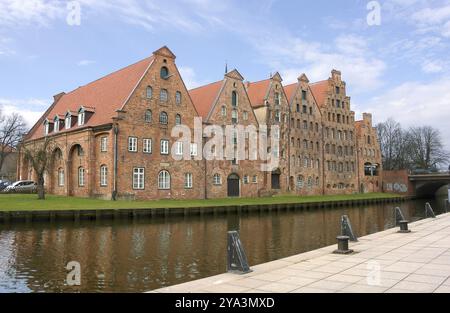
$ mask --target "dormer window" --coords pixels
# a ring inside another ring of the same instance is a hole
[[[59,117],[55,117],[54,122],[54,131],[55,133],[59,132],[60,128],[60,122]]]
[[[65,129],[69,129],[71,128],[72,118],[71,114],[69,113],[68,113],[65,118]]]
[[[78,126],[83,126],[85,124],[85,120],[86,114],[84,109],[82,107],[79,112],[78,121]]]
[[[49,135],[50,129],[50,123],[47,119],[44,123],[44,135],[47,136]]]

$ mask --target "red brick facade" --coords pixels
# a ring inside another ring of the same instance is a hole
[[[237,69],[227,73],[221,81],[188,91],[175,63],[175,55],[165,46],[148,58],[68,93],[55,96],[55,101],[26,137],[24,146],[29,147],[40,142],[46,137],[54,138],[54,147],[45,181],[48,192],[52,194],[85,197],[139,199],[189,199],[224,198],[229,196],[252,197],[276,194],[293,193],[301,195],[350,193],[359,191],[360,186],[379,182],[364,175],[364,163],[381,164],[378,141],[366,114],[357,133],[354,118],[340,73],[335,70],[327,81],[311,84],[304,73],[294,85],[283,86],[281,77],[278,73],[265,81],[245,83]],[[222,147],[212,145],[210,141],[214,134],[210,129],[214,125],[223,129],[231,125],[255,128],[256,134],[239,129],[233,142],[235,151],[244,146],[246,160],[203,158],[203,149],[214,152],[218,158],[228,138],[223,135]],[[279,127],[280,146],[270,143],[267,148],[268,155],[279,155],[279,163],[270,171],[262,171],[262,166],[269,161],[248,159],[255,155],[255,149],[249,146],[250,136],[273,136],[271,126]],[[21,156],[18,162],[18,175],[20,179],[34,179],[34,173]],[[171,134],[175,125],[184,125],[189,137],[185,144],[178,143],[179,133]],[[194,119],[203,130],[210,132],[209,136],[196,134]],[[358,153],[372,148],[375,152],[374,159]],[[175,160],[173,151],[183,155],[185,159]],[[260,129],[267,125],[267,134]],[[365,192],[373,190],[363,187]]]

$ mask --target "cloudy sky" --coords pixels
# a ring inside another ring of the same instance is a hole
[[[63,0],[0,0],[0,104],[5,112],[17,111],[23,113],[31,126],[51,102],[52,96],[62,91],[69,91],[111,72],[148,56],[159,47],[167,44],[177,56],[177,63],[188,86],[193,87],[223,78],[225,61],[230,68],[236,68],[250,81],[265,79],[273,72],[280,71],[286,83],[293,82],[304,71],[312,81],[327,79],[332,68],[341,70],[358,117],[365,111],[373,112],[376,123],[392,116],[406,126],[428,124],[438,127],[443,133],[448,148],[450,148],[450,0],[380,0],[374,4],[367,0],[330,1],[326,0],[169,0],[80,0],[76,3],[81,9],[80,26],[74,18],[73,3]],[[367,17],[374,18],[376,3],[380,5],[380,25],[369,25]]]

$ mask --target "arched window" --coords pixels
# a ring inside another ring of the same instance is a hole
[[[108,173],[108,169],[106,165],[102,165],[100,168],[100,186],[102,187],[106,187],[107,185]]]
[[[58,186],[62,187],[62,185],[63,187],[65,183],[65,179],[64,170],[61,168],[59,168],[58,171]]]
[[[220,185],[222,184],[221,175],[219,174],[214,174],[213,179],[213,184],[216,185]]]
[[[312,177],[308,177],[308,188],[312,188],[313,184],[313,180]]]
[[[83,167],[79,167],[78,170],[78,183],[79,187],[84,187],[85,185],[85,169]]]
[[[237,107],[238,105],[238,95],[236,91],[233,91],[232,94],[232,105],[233,107]]]
[[[148,86],[146,89],[146,97],[147,99],[151,99],[153,95],[153,90],[151,86]]]
[[[222,106],[221,109],[221,111],[222,117],[226,117],[227,115],[227,110],[226,106]]]
[[[160,101],[163,102],[167,102],[168,100],[168,91],[165,89],[161,89],[160,94]]]
[[[150,110],[146,110],[145,115],[145,122],[150,123],[152,122],[152,111]]]
[[[170,183],[171,185],[171,180],[169,172],[165,170],[164,170],[160,172],[158,176],[158,188],[161,190],[168,190],[171,188]]]
[[[181,115],[179,114],[177,114],[175,118],[176,125],[181,125],[181,121],[182,123],[181,119]]]
[[[169,71],[167,67],[163,66],[161,69],[160,73],[160,77],[163,79],[167,79],[169,75]]]
[[[168,116],[166,112],[161,112],[160,115],[160,124],[167,125],[168,123]]]

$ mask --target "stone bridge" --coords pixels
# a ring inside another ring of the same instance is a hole
[[[450,189],[450,173],[449,172],[445,173],[421,174],[413,174],[408,176],[414,191],[414,194],[418,196],[431,196],[435,194],[438,190],[444,186],[448,185]]]

